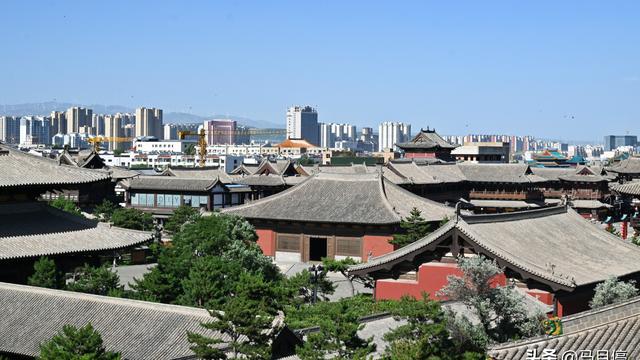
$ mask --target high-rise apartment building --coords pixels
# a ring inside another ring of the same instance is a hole
[[[319,137],[318,114],[314,108],[310,106],[293,106],[288,108],[286,118],[286,126],[287,138],[304,139],[315,145],[319,145],[320,141]]]
[[[135,137],[146,136],[154,136],[162,140],[163,132],[163,113],[161,109],[140,107],[136,109],[135,120]]]
[[[205,120],[203,124],[207,138],[207,144],[212,145],[223,145],[227,144],[231,145],[236,143],[237,124],[236,121],[228,119]]]
[[[637,136],[625,135],[618,136],[614,135],[608,135],[604,137],[605,148],[606,151],[610,151],[615,149],[621,146],[637,146],[638,143]]]
[[[93,114],[91,127],[93,128],[93,134],[97,136],[101,136],[104,135],[105,119],[105,115],[99,114]]]
[[[92,117],[92,111],[93,110],[79,107],[72,107],[67,110],[65,114],[66,124],[66,133],[78,133],[80,129],[87,126],[91,127]]]
[[[390,149],[397,150],[396,143],[407,142],[411,140],[411,125],[404,123],[384,122],[379,125],[379,131],[378,150],[382,151],[385,149]]]
[[[122,124],[122,117],[119,113],[115,115],[105,115],[103,119],[104,125],[104,135],[108,140],[101,145],[110,151],[119,150],[123,150],[131,144],[120,142],[117,138],[121,138],[125,136],[124,131]]]
[[[36,145],[38,144],[47,145],[51,144],[51,134],[50,129],[51,123],[49,118],[36,116],[23,116],[20,120],[20,145]]]
[[[344,141],[351,142],[357,141],[356,130],[356,126],[348,124],[324,123],[319,123],[320,146],[323,147],[332,148],[336,147],[336,142],[340,141]]]
[[[14,144],[19,143],[20,139],[20,119],[12,116],[0,116],[0,141],[5,143]]]
[[[67,124],[65,112],[61,111],[51,111],[51,133],[54,134],[59,134],[57,133],[66,134],[67,132]]]

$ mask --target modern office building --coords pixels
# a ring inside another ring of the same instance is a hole
[[[608,135],[604,137],[605,151],[610,151],[615,149],[621,146],[637,146],[638,143],[637,136],[627,135]]]
[[[396,143],[408,142],[411,138],[411,125],[409,124],[397,122],[398,123],[390,122],[384,122],[379,125],[379,130],[378,151],[382,151],[385,149],[390,149],[397,150]]]
[[[286,121],[287,138],[294,139],[303,139],[317,146],[320,142],[319,136],[318,115],[317,110],[310,106],[293,106],[288,108],[287,112]]]
[[[19,142],[20,138],[20,119],[12,116],[0,116],[0,141],[5,143],[14,144]]]
[[[65,114],[66,124],[66,133],[75,133],[79,132],[80,128],[87,126],[91,126],[92,118],[92,111],[93,110],[79,107],[72,107],[67,110]]]
[[[92,123],[91,125],[93,132],[94,135],[98,135],[100,136],[104,135],[105,119],[105,115],[101,114],[94,114],[92,118]]]
[[[146,136],[154,136],[160,139],[163,135],[163,113],[161,109],[140,107],[136,109],[135,120],[135,137]]]

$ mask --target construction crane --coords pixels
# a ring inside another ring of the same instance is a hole
[[[134,139],[129,137],[115,137],[95,136],[97,137],[90,138],[86,141],[93,144],[93,150],[97,153],[100,149],[100,147],[103,142],[113,142],[117,143],[126,142],[133,142]]]
[[[206,151],[207,144],[205,134],[205,130],[201,128],[199,132],[193,131],[179,131],[178,136],[179,140],[184,140],[186,136],[191,135],[198,135],[198,140],[199,152],[198,150],[199,158],[199,163],[200,167],[205,167],[207,150]]]

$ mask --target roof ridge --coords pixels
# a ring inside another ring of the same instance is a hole
[[[505,213],[493,214],[475,214],[461,215],[465,222],[469,224],[492,222],[497,222],[512,221],[548,216],[564,213],[568,211],[567,206],[559,205],[560,206],[544,207],[544,208]]]
[[[384,206],[389,210],[391,211],[393,217],[395,217],[400,222],[402,218],[388,199],[385,184],[384,185],[385,179],[380,172],[377,176],[378,183],[378,187],[382,195],[383,201]]]
[[[81,299],[96,302],[141,308],[146,308],[156,310],[182,314],[186,315],[209,316],[207,309],[203,309],[179,305],[169,304],[131,299],[99,295],[63,290],[46,288],[12,283],[0,282],[0,288],[37,294],[42,294],[59,297]]]

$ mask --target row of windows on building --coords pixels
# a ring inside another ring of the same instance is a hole
[[[206,207],[208,203],[208,196],[188,195],[182,195],[182,203],[181,200],[181,195],[177,194],[165,194],[143,193],[133,193],[131,196],[131,205],[141,207],[153,207],[172,208],[176,208],[183,204],[189,206],[196,208],[201,207]]]

